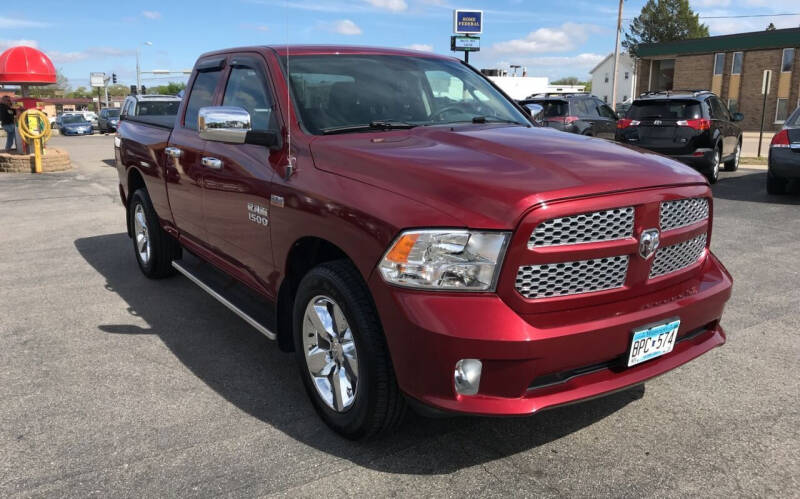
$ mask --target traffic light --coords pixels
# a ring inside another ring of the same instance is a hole
[[[146,94],[146,88],[143,84],[141,87],[141,94],[144,95]]]
[[[116,73],[112,73],[112,82],[113,84],[117,84],[117,77]]]
[[[137,95],[137,89],[136,85],[132,85],[134,84],[130,85],[130,91],[131,95]]]

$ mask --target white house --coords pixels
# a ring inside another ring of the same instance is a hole
[[[614,58],[613,51],[590,71],[592,77],[592,94],[602,99],[606,102],[610,104],[612,99],[612,89]],[[621,103],[625,102],[634,97],[636,86],[636,76],[634,72],[635,65],[633,58],[626,53],[620,53],[617,80],[617,102]]]

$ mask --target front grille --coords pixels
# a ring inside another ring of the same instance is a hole
[[[690,198],[673,201],[663,202],[660,205],[660,226],[662,231],[666,231],[690,225],[708,218],[709,214],[709,204],[707,198]]]
[[[523,266],[519,267],[516,279],[516,289],[523,296],[530,299],[563,296],[600,291],[622,287],[625,281],[629,259],[627,255],[577,261],[570,262]]]
[[[530,237],[528,243],[528,248],[593,242],[623,239],[632,235],[634,219],[634,207],[625,207],[551,219],[541,223],[535,228]]]
[[[706,245],[707,235],[704,233],[693,238],[674,245],[669,246],[658,249],[654,258],[651,268],[649,277],[652,278],[668,274],[685,268],[697,262],[700,258]]]

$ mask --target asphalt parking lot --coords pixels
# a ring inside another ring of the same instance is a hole
[[[50,144],[70,151],[76,170],[39,176],[0,174],[0,496],[349,496],[795,496],[800,488],[800,385],[797,374],[800,367],[800,265],[800,193],[779,197],[766,195],[763,169],[725,173],[716,187],[712,247],[735,277],[734,294],[723,319],[729,343],[648,384],[611,396],[521,419],[464,418],[428,420],[411,414],[397,434],[378,441],[356,444],[337,437],[317,418],[301,386],[294,360],[182,276],[158,282],[143,278],[135,264],[118,195],[111,136],[54,137]]]

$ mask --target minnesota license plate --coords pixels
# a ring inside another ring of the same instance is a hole
[[[680,319],[672,319],[667,322],[637,330],[634,330],[628,361],[628,367],[636,365],[640,363],[663,355],[671,352],[675,344],[676,339],[680,324]]]

